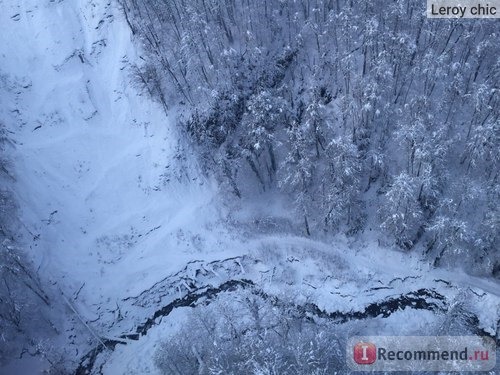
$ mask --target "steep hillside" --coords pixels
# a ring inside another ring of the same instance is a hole
[[[246,135],[261,136],[268,123],[289,121],[276,105],[287,104],[280,92],[252,92],[250,100],[225,96],[222,90],[204,97],[209,91],[204,85],[183,94],[166,78],[156,87],[140,78],[157,63],[136,24],[146,26],[137,3],[93,0],[0,2],[0,124],[2,128],[1,183],[1,274],[4,281],[0,288],[0,374],[115,374],[272,373],[308,374],[317,371],[346,373],[345,342],[356,334],[435,335],[464,334],[491,336],[500,344],[500,284],[492,275],[492,260],[478,271],[482,277],[471,276],[462,270],[434,268],[434,258],[380,242],[375,211],[359,222],[358,232],[344,226],[348,208],[359,198],[349,195],[350,172],[336,181],[342,230],[321,231],[322,216],[311,218],[316,206],[300,201],[310,210],[305,215],[291,203],[295,200],[278,188],[275,174],[262,175],[265,166],[274,169],[271,153],[253,153],[259,141]],[[294,55],[280,45],[279,66],[268,70],[267,84],[285,72]],[[239,128],[217,145],[220,128],[226,125],[253,125],[251,113],[262,122],[247,134]],[[384,185],[372,175],[362,175],[363,182],[374,185],[362,199],[378,199]],[[226,153],[243,138],[252,143],[253,152],[232,157]],[[359,150],[334,141],[333,148],[353,162]],[[244,170],[233,180],[225,162]],[[255,76],[240,80],[244,86],[264,78]],[[318,88],[318,100],[325,101],[330,94]],[[208,124],[207,134],[194,129],[201,124]],[[319,110],[341,113],[341,108],[324,108]],[[207,80],[223,79],[208,71]],[[333,160],[340,169],[346,160]],[[254,88],[239,87],[245,95]],[[136,8],[123,12],[122,4]],[[188,61],[196,69],[201,61]],[[227,60],[235,52],[227,49]],[[276,139],[262,144],[268,148]]]

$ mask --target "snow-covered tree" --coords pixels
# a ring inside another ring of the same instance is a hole
[[[275,151],[279,144],[276,135],[285,128],[289,116],[289,112],[286,102],[277,95],[267,90],[263,90],[257,94],[250,97],[247,103],[246,110],[241,122],[241,129],[242,135],[238,142],[242,150],[242,154],[255,174],[264,189],[274,183],[275,175],[277,168],[277,159]]]
[[[379,213],[382,221],[381,226],[386,232],[394,238],[395,242],[407,248],[411,248],[414,244],[416,236],[422,224],[422,212],[418,200],[418,188],[413,178],[407,172],[402,172],[395,177],[385,194],[385,204],[379,208]]]
[[[344,137],[338,137],[329,142],[326,148],[326,165],[322,174],[319,191],[321,199],[322,211],[322,216],[324,217],[325,229],[334,228],[338,226],[341,221],[345,220],[345,223],[350,230],[358,230],[357,226],[359,221],[361,212],[360,201],[360,177],[361,167],[360,160],[357,148],[352,142],[350,138]]]
[[[294,203],[297,211],[304,218],[305,232],[310,235],[309,219],[308,218],[315,209],[313,188],[313,179],[316,172],[314,150],[310,143],[315,141],[309,137],[309,130],[306,125],[302,125],[294,120],[287,131],[289,145],[287,154],[281,167],[279,186],[286,191],[291,192],[294,197]]]

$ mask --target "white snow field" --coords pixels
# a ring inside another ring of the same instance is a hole
[[[184,147],[174,122],[175,114],[166,112],[132,84],[131,65],[141,61],[140,50],[115,2],[92,0],[51,1],[47,0],[0,1],[0,119],[7,127],[15,144],[11,156],[15,190],[23,226],[22,241],[42,278],[60,293],[64,305],[68,300],[68,326],[74,325],[84,337],[71,341],[64,330],[59,341],[62,346],[80,349],[74,353],[75,362],[96,345],[89,343],[90,329],[104,340],[131,333],[159,308],[195,288],[185,280],[216,286],[230,279],[249,279],[270,294],[291,296],[296,302],[311,301],[326,311],[359,311],[371,303],[424,288],[437,290],[451,301],[466,298],[479,318],[481,328],[492,335],[496,335],[500,297],[500,287],[496,281],[470,277],[456,272],[434,271],[416,256],[379,248],[372,242],[350,244],[340,237],[335,243],[324,243],[290,235],[271,234],[247,235],[235,232],[227,222],[243,205],[229,209],[220,203],[215,183],[202,177],[190,152]],[[99,360],[104,374],[155,374],[152,356],[155,346],[182,322],[184,307],[174,311],[137,340],[118,339],[128,344],[119,344]],[[419,330],[411,320],[418,313],[420,327],[436,319],[432,313],[405,309],[394,313],[388,318],[376,317],[381,332],[402,334]],[[0,373],[12,374],[20,368],[19,361],[4,368]],[[37,366],[42,371],[49,363],[39,362]]]
[[[0,65],[1,95],[0,118],[6,125],[15,144],[11,155],[15,177],[15,190],[24,227],[24,241],[41,275],[47,275],[68,298],[79,292],[75,307],[85,319],[95,320],[96,306],[111,305],[125,296],[139,292],[159,277],[182,268],[188,260],[198,257],[199,247],[203,246],[205,259],[227,250],[217,230],[209,231],[204,227],[218,219],[217,211],[210,205],[214,192],[213,185],[199,178],[192,168],[189,155],[179,154],[177,135],[171,122],[161,107],[140,95],[131,83],[130,65],[140,59],[127,25],[114,2],[75,0],[61,1],[0,1]]]
[[[206,218],[215,221],[217,216],[209,204],[213,197],[213,186],[199,178],[190,167],[189,154],[183,164],[176,158],[177,136],[172,123],[159,106],[139,95],[131,83],[130,64],[140,58],[131,40],[131,35],[115,4],[98,1],[24,1],[3,4],[1,27],[1,70],[6,86],[3,91],[2,119],[7,125],[16,144],[13,157],[15,165],[16,190],[28,242],[41,273],[50,274],[54,281],[66,280],[60,287],[69,295],[86,283],[80,294],[96,302],[111,295],[126,295],[153,281],[158,270],[162,273],[176,270],[190,258],[188,254],[195,251],[196,234],[202,230],[210,248],[216,249],[217,235],[207,239]],[[11,17],[20,13],[18,21]]]

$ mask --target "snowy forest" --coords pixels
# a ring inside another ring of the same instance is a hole
[[[289,197],[307,235],[342,232],[354,236],[371,224],[401,248],[409,251],[421,244],[436,266],[464,267],[475,273],[499,275],[500,268],[498,208],[499,194],[499,130],[500,94],[499,25],[496,21],[430,20],[425,17],[425,4],[407,0],[361,2],[324,0],[250,2],[242,0],[156,1],[126,1],[122,2],[131,28],[140,39],[147,54],[146,62],[135,68],[136,83],[166,108],[179,106],[180,126],[197,147],[201,162],[236,197],[274,189]]]
[[[426,1],[407,0],[73,0],[0,1],[0,375],[49,374],[303,375],[350,374],[348,339],[354,336],[484,336],[500,345],[500,23],[498,19],[431,19],[426,17]],[[500,373],[499,362],[482,374]]]

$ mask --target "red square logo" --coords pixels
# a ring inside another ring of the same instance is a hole
[[[376,347],[373,343],[358,342],[354,347],[354,361],[358,364],[363,364],[367,365],[372,364],[376,361]]]

